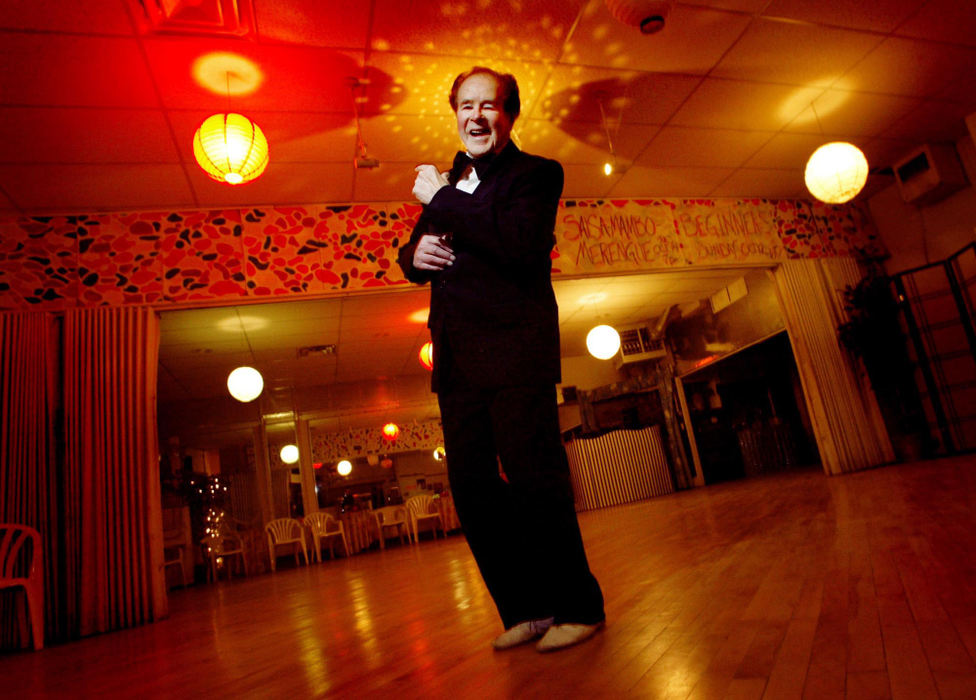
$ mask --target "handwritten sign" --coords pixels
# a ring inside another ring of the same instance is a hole
[[[762,264],[785,259],[789,256],[782,243],[772,206],[760,204],[744,207],[732,201],[706,202],[683,201],[679,204],[663,201],[644,203],[631,200],[624,202],[585,203],[581,206],[562,206],[557,219],[556,236],[559,255],[559,272],[565,274],[674,268],[694,265]]]

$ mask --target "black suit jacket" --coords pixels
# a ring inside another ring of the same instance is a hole
[[[558,312],[550,278],[556,213],[563,186],[563,171],[559,162],[524,153],[510,142],[488,167],[471,195],[453,186],[441,188],[424,209],[407,244],[400,251],[397,259],[408,281],[431,284],[431,309],[428,323],[434,345],[433,391],[444,390],[445,348],[470,384],[477,387],[491,388],[560,381]],[[420,236],[427,233],[449,233],[456,260],[448,268],[434,273],[413,268],[413,254]]]

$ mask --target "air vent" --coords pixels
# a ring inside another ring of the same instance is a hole
[[[161,32],[183,34],[201,34],[211,36],[228,36],[243,37],[253,34],[253,13],[250,0],[129,0],[134,16],[141,26],[143,33]]]
[[[336,354],[337,348],[335,344],[325,344],[323,345],[310,346],[298,348],[297,353],[297,357],[306,357],[310,355],[314,356],[317,355],[332,356]]]
[[[615,366],[618,368],[626,364],[656,360],[666,355],[662,338],[653,339],[648,326],[641,326],[618,329],[621,340],[621,347],[615,359]]]
[[[952,145],[943,145],[927,144],[907,155],[894,165],[893,169],[904,201],[920,205],[931,204],[941,200],[965,186],[966,180],[955,150]]]

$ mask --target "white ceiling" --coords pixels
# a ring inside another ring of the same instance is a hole
[[[0,214],[145,210],[409,199],[414,165],[424,160],[446,165],[458,145],[445,95],[455,74],[477,62],[512,71],[521,83],[524,107],[516,134],[525,149],[562,160],[567,172],[565,196],[804,197],[802,170],[810,152],[827,138],[850,140],[864,149],[874,170],[886,167],[921,142],[959,138],[964,133],[963,116],[976,110],[976,17],[971,0],[704,0],[676,3],[664,31],[649,37],[613,19],[602,0],[364,0],[355,3],[306,0],[179,0],[162,3],[184,13],[237,3],[254,29],[245,39],[182,33],[145,33],[140,0],[17,0],[0,3]],[[271,165],[258,181],[234,188],[209,180],[193,161],[191,143],[194,128],[209,114],[229,109],[246,113],[264,129],[271,145]],[[224,67],[195,82],[192,71],[197,59],[221,52],[243,56],[261,78],[235,78],[231,93]],[[356,136],[350,78],[366,78],[362,128],[369,155],[382,163],[376,170],[355,170]],[[607,178],[598,171],[608,152],[599,105],[605,106],[614,147],[627,172]],[[876,176],[866,193],[891,183],[889,177]]]

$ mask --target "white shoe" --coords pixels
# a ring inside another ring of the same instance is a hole
[[[554,619],[550,617],[546,619],[526,621],[518,624],[510,628],[493,640],[492,645],[496,650],[503,650],[517,646],[541,637],[552,626]]]
[[[601,622],[594,625],[570,623],[552,625],[536,646],[537,651],[546,652],[562,649],[579,643],[591,637],[605,624]]]

